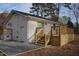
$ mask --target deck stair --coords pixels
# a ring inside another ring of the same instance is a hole
[[[42,45],[46,44],[45,43],[45,36],[43,32],[43,28],[36,28],[35,39],[35,44]]]
[[[36,43],[39,45],[44,45],[45,43],[45,36],[43,35],[41,39]]]
[[[36,31],[35,40],[35,44],[47,46],[50,41],[51,35],[51,28],[47,35],[44,34],[43,29],[44,28],[37,28],[39,29],[35,29],[39,31]]]

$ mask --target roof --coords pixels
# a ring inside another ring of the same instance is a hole
[[[8,15],[8,13],[3,13],[5,12],[1,13],[0,14],[0,25],[2,25],[5,20],[6,22],[6,19]]]
[[[23,12],[15,10],[12,10],[12,12],[17,13],[17,12],[22,14],[32,16],[44,19],[49,20],[51,20],[40,16],[39,16],[28,13]]]
[[[30,16],[43,19],[51,22],[59,24],[58,23],[60,22],[56,22],[46,18],[40,16],[34,15],[27,13],[15,10],[12,10],[9,14],[7,18],[6,19],[6,20],[3,24],[5,25],[10,19],[9,18],[14,14],[19,14],[27,16]]]

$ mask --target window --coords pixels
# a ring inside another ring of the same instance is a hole
[[[52,28],[52,34],[55,35],[59,35],[59,27],[54,28],[56,29]]]
[[[12,26],[12,23],[9,23],[8,26]]]
[[[21,29],[25,27],[24,26],[20,26]]]
[[[19,38],[17,35],[16,38]]]
[[[7,35],[7,39],[9,36],[10,35]]]

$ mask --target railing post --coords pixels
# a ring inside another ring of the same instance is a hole
[[[45,33],[45,47],[47,47],[47,35]]]
[[[47,47],[49,42],[50,42],[51,36],[51,28],[47,35],[45,35],[45,47]]]
[[[38,32],[36,27],[35,39],[35,41],[36,45],[38,41],[42,38],[43,34],[43,29],[41,27],[39,31]]]

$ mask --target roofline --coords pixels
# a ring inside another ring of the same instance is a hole
[[[12,15],[17,13],[18,14],[24,14],[26,17],[26,15],[29,16],[36,17],[47,20],[48,21],[55,23],[59,23],[46,18],[40,16],[34,15],[27,13],[15,10],[12,10],[9,14],[6,19],[6,22],[5,20],[3,24],[5,25],[9,20],[9,19]]]

